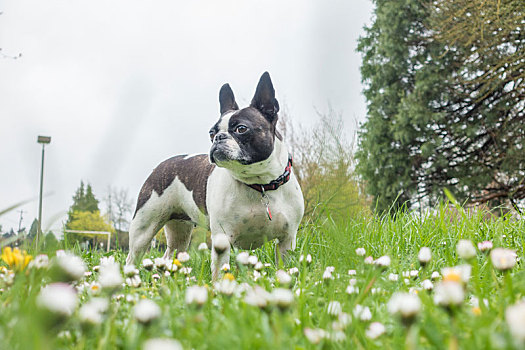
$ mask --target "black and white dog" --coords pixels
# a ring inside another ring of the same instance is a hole
[[[219,96],[221,118],[209,131],[212,144],[209,154],[174,156],[157,166],[144,184],[140,192],[135,213],[130,226],[129,239],[130,250],[126,263],[131,264],[142,256],[156,233],[164,226],[167,240],[167,248],[164,257],[170,259],[174,252],[186,251],[190,241],[192,229],[196,224],[203,225],[211,230],[212,248],[212,276],[215,281],[221,267],[229,262],[230,244],[243,249],[259,248],[264,242],[277,239],[279,243],[276,252],[282,255],[288,250],[295,248],[295,238],[304,210],[303,195],[291,168],[292,161],[281,136],[276,129],[279,107],[269,74],[265,72],[261,77],[249,107],[239,109],[230,86],[226,84],[222,86]]]

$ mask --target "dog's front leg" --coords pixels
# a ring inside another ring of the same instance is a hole
[[[228,237],[222,233],[212,234],[212,244],[211,261],[212,281],[216,281],[219,275],[221,267],[225,264],[229,263],[230,253],[230,243]]]
[[[295,239],[296,233],[290,234],[283,239],[280,239],[275,250],[275,262],[276,266],[279,266],[281,261],[285,264],[288,262],[290,250],[294,250],[296,243]]]

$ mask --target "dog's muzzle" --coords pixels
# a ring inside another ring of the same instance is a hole
[[[228,156],[227,155],[227,151],[224,143],[220,142],[215,142],[212,146],[210,150],[209,156],[211,162],[216,164],[218,162],[226,161],[230,160]]]

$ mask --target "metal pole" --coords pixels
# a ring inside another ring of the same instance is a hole
[[[40,182],[40,186],[39,205],[38,226],[37,234],[36,239],[36,246],[38,247],[39,242],[40,238],[42,235],[42,207],[43,185],[43,181],[44,159],[44,151],[45,145],[46,144],[42,143],[42,154],[41,165]]]

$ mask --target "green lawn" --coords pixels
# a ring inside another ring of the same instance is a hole
[[[282,268],[285,272],[297,266],[299,272],[277,275],[272,243],[250,253],[258,257],[263,266],[241,265],[232,253],[231,269],[235,282],[222,282],[220,286],[212,286],[209,269],[210,253],[192,248],[189,259],[175,272],[138,266],[141,286],[122,286],[111,262],[100,268],[102,257],[112,257],[123,266],[124,252],[83,252],[73,246],[68,249],[85,261],[87,274],[72,284],[78,293],[63,295],[51,288],[41,291],[42,287],[55,281],[66,279],[62,270],[53,264],[55,252],[47,251],[52,268],[38,268],[32,264],[13,276],[5,268],[0,274],[0,349],[141,349],[149,338],[168,338],[178,340],[184,349],[305,349],[309,348],[346,349],[434,348],[453,349],[493,349],[524,348],[525,312],[525,281],[524,260],[525,221],[509,218],[488,218],[487,213],[467,214],[442,208],[423,218],[410,215],[352,220],[343,224],[330,221],[306,223],[298,234],[297,248]],[[488,254],[478,251],[477,243],[489,240],[496,247],[512,248],[517,254],[517,265],[505,272],[495,269]],[[474,258],[459,258],[455,247],[460,239],[470,240],[476,246]],[[388,303],[395,292],[410,293],[399,297],[399,310],[406,313],[405,319],[391,312],[395,305]],[[432,259],[423,267],[417,259],[420,247],[430,247]],[[366,263],[371,257],[375,260],[386,255],[391,259],[387,267]],[[458,272],[445,273],[447,282],[443,281],[443,268],[469,264]],[[435,296],[444,303],[457,297],[454,305],[436,305]],[[163,252],[151,251],[145,258],[158,258]],[[187,289],[195,285],[206,287],[202,296],[196,288]],[[144,300],[152,300],[158,307],[144,304]],[[75,261],[69,260],[67,268],[74,269]],[[366,255],[356,253],[356,248],[364,248]],[[280,289],[290,289],[293,299],[289,305],[290,294]],[[313,257],[310,264],[300,255]],[[470,277],[460,274],[470,268]],[[436,270],[441,277],[431,279]],[[126,279],[121,265],[119,275]],[[508,310],[510,305],[523,305]],[[70,291],[63,283],[60,288]],[[120,288],[111,285],[115,280]]]

